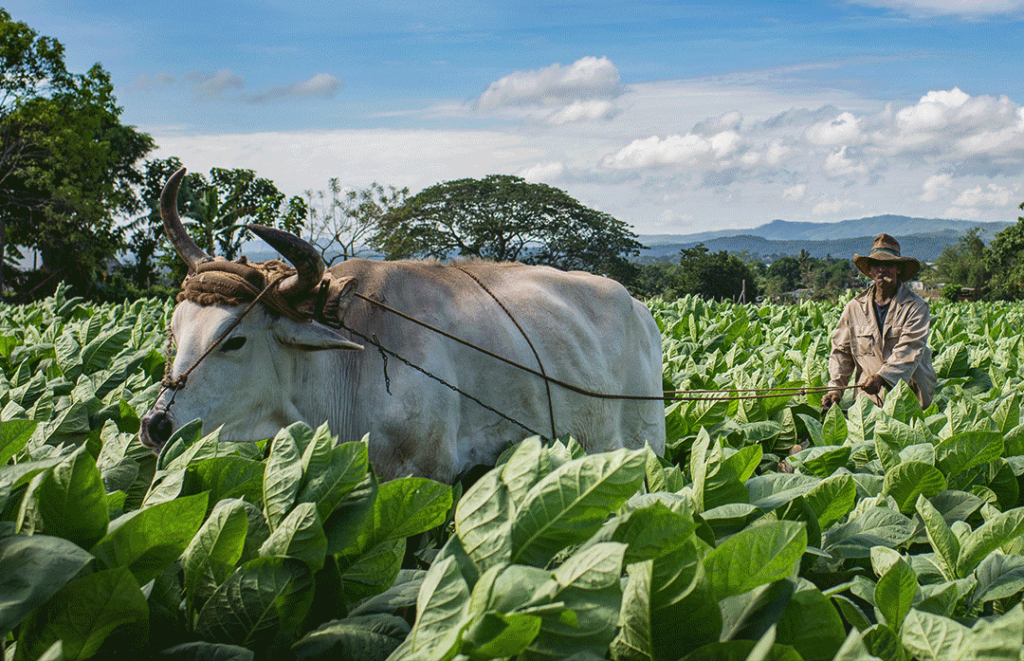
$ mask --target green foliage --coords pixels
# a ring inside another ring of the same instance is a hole
[[[0,263],[17,254],[17,247],[39,250],[45,270],[53,275],[48,291],[60,280],[71,283],[84,294],[110,258],[122,248],[115,216],[136,211],[139,202],[132,187],[142,181],[136,163],[154,147],[150,137],[120,123],[121,108],[117,107],[109,74],[98,64],[82,75],[66,71],[62,45],[54,39],[39,36],[25,24],[13,20],[7,11],[0,9],[0,59],[4,64],[0,85],[0,222]]]
[[[963,287],[973,288],[980,294],[987,288],[990,275],[985,263],[985,246],[980,237],[980,228],[974,227],[954,243],[945,248],[936,260],[935,265],[939,281],[954,285],[958,288]]]
[[[678,402],[667,406],[668,457],[640,449],[589,455],[572,439],[545,445],[538,437],[524,440],[474,483],[452,488],[416,477],[378,483],[364,443],[339,444],[327,429],[292,424],[267,443],[227,445],[187,424],[155,458],[137,441],[138,420],[157,392],[169,304],[152,300],[119,305],[88,305],[59,288],[55,296],[33,305],[0,308],[0,629],[11,659],[132,657],[354,659],[870,659],[1018,658],[1024,635],[1024,518],[1023,342],[1024,307],[1008,303],[934,304],[932,342],[941,384],[934,404],[924,412],[902,384],[888,393],[883,407],[848,399],[822,415],[813,394],[790,393],[748,400]],[[842,306],[815,302],[754,307],[690,297],[650,303],[664,338],[665,388],[708,389],[815,386],[823,383],[830,329]]]
[[[465,179],[437,184],[408,199],[383,217],[369,243],[389,259],[416,257],[451,258],[457,256],[550,265],[565,270],[586,270],[599,273],[622,270],[627,256],[636,255],[641,246],[626,224],[605,213],[588,208],[559,189],[507,175],[491,175],[481,179]]]
[[[985,264],[992,277],[989,284],[991,296],[998,299],[1020,300],[1024,298],[1024,226],[1024,217],[1018,217],[1017,224],[1000,231],[993,239],[985,256]],[[1018,207],[1024,210],[1024,202]]]
[[[326,264],[330,266],[334,261],[352,258],[367,250],[366,243],[371,235],[378,230],[384,218],[406,202],[409,192],[407,188],[398,189],[393,186],[385,187],[376,182],[361,190],[348,189],[343,191],[338,178],[330,178],[327,191],[304,191],[307,211],[303,224],[311,244],[315,246]]]
[[[713,300],[737,300],[742,294],[746,301],[754,300],[759,293],[755,274],[748,264],[735,255],[722,251],[711,254],[703,243],[692,248],[680,250],[680,269],[673,282],[668,295],[673,298],[688,294],[696,294]]]

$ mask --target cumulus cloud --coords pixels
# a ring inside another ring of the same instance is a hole
[[[783,198],[790,201],[800,201],[805,196],[807,189],[806,184],[798,184],[783,190]]]
[[[475,106],[478,111],[495,112],[512,109],[543,109],[547,112],[544,121],[554,125],[590,120],[608,119],[614,115],[615,107],[612,101],[622,93],[619,73],[614,64],[604,56],[600,58],[587,56],[567,66],[556,63],[538,70],[514,72],[492,83],[476,101]]]
[[[615,169],[640,169],[654,166],[703,164],[708,166],[723,165],[726,159],[737,151],[740,141],[740,135],[732,129],[707,137],[693,133],[682,135],[670,135],[663,139],[654,136],[634,141],[616,153],[605,158],[603,162],[603,166]]]
[[[813,144],[824,145],[835,145],[850,144],[856,141],[861,132],[862,118],[858,118],[849,112],[844,112],[831,121],[814,123],[806,132],[807,140]]]
[[[963,191],[953,203],[953,206],[962,208],[975,207],[1000,208],[1009,206],[1014,199],[1012,192],[1007,188],[994,184],[990,184],[984,187],[979,186]]]
[[[919,199],[925,202],[932,202],[940,199],[946,196],[952,188],[952,177],[948,174],[939,174],[929,177],[922,185],[922,193]]]
[[[519,171],[517,175],[528,181],[548,183],[559,181],[564,177],[566,169],[564,164],[560,162],[542,162]]]
[[[727,180],[715,174],[731,168],[741,173],[744,181],[755,179],[768,180],[789,172],[808,177],[817,172],[831,179],[876,181],[886,170],[927,167],[933,172],[944,171],[966,176],[997,176],[1018,177],[1024,173],[1024,109],[1006,97],[972,96],[957,88],[928,92],[916,102],[900,105],[893,103],[872,111],[843,110],[830,105],[816,110],[789,110],[759,122],[746,122],[737,110],[698,122],[689,133],[637,138],[602,157],[600,167],[614,170],[687,169],[709,183],[721,185]],[[938,200],[940,178],[921,191],[925,202]]]

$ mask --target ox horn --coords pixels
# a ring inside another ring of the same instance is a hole
[[[195,244],[183,226],[177,208],[177,196],[180,184],[186,173],[186,168],[182,167],[169,177],[160,197],[160,211],[165,231],[177,253],[187,265],[190,273],[194,273],[200,264],[214,259]]]
[[[274,248],[296,268],[297,273],[284,279],[278,288],[281,295],[287,299],[303,298],[320,282],[325,270],[323,259],[314,246],[291,233],[270,227],[254,224],[247,224],[248,228]]]

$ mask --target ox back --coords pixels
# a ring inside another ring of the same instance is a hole
[[[648,444],[660,455],[664,453],[665,423],[663,402],[589,397],[551,384],[551,409],[544,380],[399,317],[367,301],[355,299],[345,317],[346,325],[523,425],[516,425],[398,360],[388,360],[370,345],[362,352],[331,352],[338,369],[321,386],[337,388],[336,374],[342,378],[340,408],[330,417],[331,429],[345,440],[356,440],[369,433],[369,452],[379,475],[386,479],[414,473],[450,482],[476,464],[491,464],[506,446],[531,434],[525,428],[550,436],[552,408],[556,434],[573,436],[589,453]],[[549,267],[471,262],[459,265],[481,282],[456,267],[416,261],[382,262],[354,259],[331,268],[332,275],[356,277],[360,293],[472,343],[540,372],[540,366],[523,333],[529,337],[547,375],[595,393],[660,396],[662,388],[661,340],[650,311],[615,281],[582,272],[564,272]]]

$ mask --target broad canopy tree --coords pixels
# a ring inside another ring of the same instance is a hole
[[[583,270],[613,275],[627,263],[627,256],[636,255],[642,246],[626,224],[605,213],[587,207],[559,189],[508,175],[491,175],[481,179],[463,179],[443,183],[427,188],[384,216],[370,243],[388,259],[423,257],[446,259],[458,256],[549,265],[565,270]]]
[[[109,75],[98,63],[82,75],[66,71],[61,43],[51,38],[39,36],[27,24],[14,21],[6,10],[0,9],[0,166],[0,257],[3,262],[20,257],[19,247],[37,250],[53,281],[64,280],[84,290],[121,246],[120,232],[115,223],[116,216],[135,212],[140,206],[134,190],[142,178],[136,164],[154,147],[151,137],[119,122],[122,110],[117,105]]]

